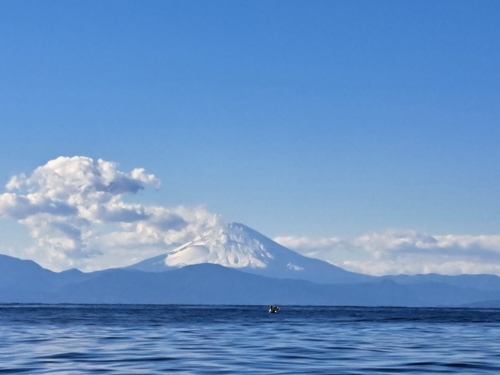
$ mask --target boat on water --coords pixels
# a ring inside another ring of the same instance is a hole
[[[278,313],[280,310],[279,306],[277,306],[271,305],[269,308],[269,313]]]

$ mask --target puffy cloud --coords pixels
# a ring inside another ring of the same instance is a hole
[[[317,257],[349,270],[373,275],[431,273],[453,274],[472,273],[491,273],[500,275],[500,235],[481,235],[477,236],[467,235],[432,235],[411,230],[390,229],[382,232],[367,233],[352,239],[326,238],[288,237],[276,237],[276,241],[305,255]]]
[[[147,187],[160,188],[160,179],[140,168],[127,172],[119,171],[117,163],[80,156],[57,158],[37,168],[29,175],[20,174],[11,178],[6,185],[7,192],[0,194],[0,217],[15,219],[29,229],[34,241],[33,246],[17,251],[9,250],[10,255],[32,259],[50,269],[59,270],[75,267],[86,270],[123,266],[166,252],[176,246],[191,240],[216,226],[223,225],[222,219],[201,207],[188,208],[183,206],[171,208],[159,206],[127,203],[122,199],[125,194],[134,194]],[[442,235],[433,235],[410,230],[391,229],[386,231],[367,233],[355,238],[324,237],[320,238],[285,236],[274,238],[280,243],[305,255],[322,259],[349,270],[376,275],[406,273],[410,274],[434,272],[448,274],[473,273],[492,273],[500,275],[500,236]]]
[[[184,207],[170,208],[124,203],[123,194],[134,194],[150,185],[158,189],[161,183],[153,174],[147,174],[143,168],[134,169],[128,173],[120,171],[116,163],[79,156],[57,158],[37,168],[28,176],[23,174],[12,177],[6,185],[7,192],[0,195],[0,216],[14,219],[27,226],[36,242],[34,246],[26,250],[26,255],[51,269],[62,269],[74,267],[88,270],[122,265],[164,252],[172,246],[190,240],[210,228],[221,223],[221,219],[200,207],[189,209]],[[99,256],[99,262],[92,261]]]
[[[317,238],[305,237],[283,236],[274,238],[275,241],[281,244],[286,247],[292,248],[297,250],[308,251],[336,247],[343,241],[337,237],[323,237]]]
[[[286,247],[294,250],[306,256],[310,257],[323,259],[333,263],[343,256],[346,250],[345,241],[337,237],[320,237],[318,238],[306,237],[284,236],[274,237],[274,241],[275,241]]]
[[[46,213],[58,216],[68,216],[76,213],[75,208],[62,202],[48,200],[42,201],[34,201],[31,197],[13,194],[14,193],[5,193],[0,195],[0,215],[17,219],[24,219],[33,215]]]

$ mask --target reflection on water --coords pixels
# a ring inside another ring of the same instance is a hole
[[[134,374],[179,373],[318,374],[443,373],[500,373],[500,310],[387,308],[282,307],[280,314],[268,314],[268,306],[161,306],[117,305],[0,305],[0,373],[61,374],[89,373]]]

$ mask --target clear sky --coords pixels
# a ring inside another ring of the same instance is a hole
[[[500,272],[488,267],[500,257],[500,50],[500,1],[52,1],[48,2],[15,0],[0,3],[0,180],[3,186],[20,173],[30,176],[35,169],[61,156],[78,156],[117,163],[116,168],[126,174],[135,168],[144,168],[142,191],[127,190],[121,203],[199,210],[220,215],[226,220],[241,222],[309,255],[308,244],[328,243],[315,253],[346,268],[366,272]],[[7,203],[6,193],[22,195],[5,188],[0,213],[0,252],[36,260],[55,269],[70,266],[64,262],[57,266],[35,250],[36,226]],[[400,245],[379,245],[376,238],[404,240],[413,258],[402,266]],[[431,251],[454,258],[451,268],[439,268],[444,262]],[[99,256],[91,256],[84,268],[99,268]],[[428,237],[438,245],[420,246],[415,238]],[[156,191],[147,178],[151,173],[162,185]],[[108,254],[96,241],[94,254]],[[450,238],[452,245],[441,245],[442,238]],[[161,253],[162,247],[143,254]],[[357,252],[362,247],[372,258]]]

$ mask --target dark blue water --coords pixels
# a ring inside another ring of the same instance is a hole
[[[426,374],[431,373],[500,374],[500,310],[453,309],[296,307],[283,306],[280,314],[268,314],[266,306],[228,306],[222,307],[190,306],[88,305],[0,305],[0,373],[59,374],[145,374],[168,373],[195,374],[364,374],[405,373]]]

